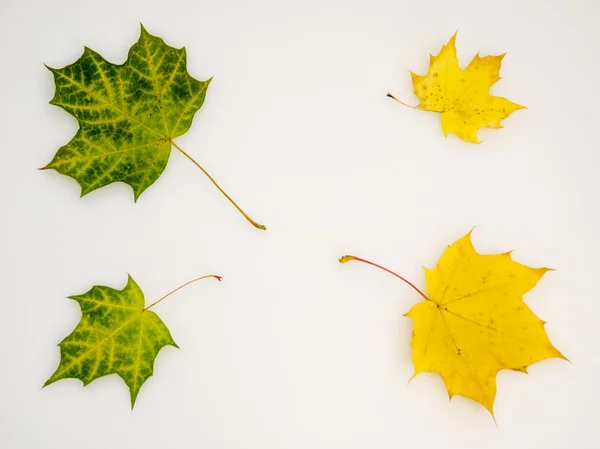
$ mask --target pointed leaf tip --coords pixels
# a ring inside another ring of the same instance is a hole
[[[452,36],[448,42],[449,43],[446,45],[450,45],[454,46],[455,44],[456,39],[458,31],[458,29]]]

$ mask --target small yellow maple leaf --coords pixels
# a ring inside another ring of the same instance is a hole
[[[427,74],[423,77],[410,71],[415,93],[422,102],[415,108],[442,113],[442,129],[445,136],[451,132],[467,142],[480,143],[476,134],[480,128],[502,128],[501,121],[516,110],[526,108],[501,97],[496,97],[489,94],[490,87],[500,79],[499,74],[502,59],[506,55],[480,57],[478,53],[465,70],[459,68],[455,44],[456,33],[435,57],[430,54],[430,66]],[[387,95],[403,104],[392,95]]]
[[[523,294],[532,289],[549,268],[531,268],[513,261],[509,253],[486,255],[478,254],[471,243],[470,232],[448,247],[433,270],[425,269],[428,297],[414,285],[392,271],[371,262],[352,256],[344,256],[340,261],[358,260],[379,267],[405,281],[425,299],[411,308],[406,316],[413,318],[412,355],[415,371],[411,379],[421,372],[439,373],[443,379],[450,398],[455,395],[461,395],[479,402],[493,414],[493,405],[496,393],[496,374],[503,369],[526,372],[528,365],[552,357],[565,358],[551,343],[544,328],[545,322],[539,319],[522,300]]]

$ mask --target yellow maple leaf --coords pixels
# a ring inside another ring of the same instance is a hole
[[[480,143],[476,133],[482,128],[502,128],[501,122],[516,110],[525,108],[502,97],[496,97],[489,94],[490,87],[500,79],[499,72],[502,60],[505,55],[480,57],[478,53],[464,71],[458,64],[455,43],[456,33],[435,57],[430,54],[430,66],[427,74],[423,77],[410,71],[415,93],[422,102],[415,108],[430,111],[442,113],[442,129],[445,136],[451,132],[467,142]],[[388,94],[391,98],[409,107],[392,95]]]
[[[465,396],[483,404],[493,415],[493,405],[496,393],[496,374],[503,369],[525,372],[530,364],[552,357],[565,358],[551,343],[544,329],[545,322],[539,319],[522,300],[523,294],[532,289],[549,268],[531,268],[513,261],[509,253],[486,255],[478,254],[471,243],[470,232],[448,247],[433,270],[425,269],[428,296],[407,280],[384,267],[354,256],[344,256],[340,261],[358,260],[381,268],[408,283],[425,299],[418,303],[405,315],[413,319],[412,356],[415,370],[413,377],[422,372],[435,372],[442,376],[450,398],[455,395]]]

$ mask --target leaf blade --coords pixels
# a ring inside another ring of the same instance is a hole
[[[143,311],[145,304],[143,292],[130,276],[126,285],[121,291],[105,286],[95,286],[84,294],[70,297],[79,303],[82,313],[81,320],[73,331],[60,342],[61,359],[58,367],[44,385],[45,387],[61,379],[74,378],[81,380],[85,386],[98,378],[112,374],[118,374],[129,388],[132,409],[142,386],[153,373],[155,359],[162,348],[166,346],[177,346],[168,329],[156,313],[148,310]]]
[[[153,36],[142,26],[139,39],[130,49],[125,64],[115,65],[105,60],[101,55],[86,47],[81,57],[73,63],[60,69],[48,68],[54,75],[56,90],[50,103],[62,108],[78,120],[79,130],[71,141],[59,149],[50,163],[43,169],[53,169],[76,180],[80,184],[82,196],[114,182],[123,182],[131,186],[135,200],[160,177],[168,162],[171,149],[170,140],[187,132],[191,126],[195,114],[203,105],[210,80],[200,82],[187,74],[185,49],[176,49],[167,45],[161,38]]]

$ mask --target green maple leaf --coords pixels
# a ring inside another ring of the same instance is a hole
[[[222,280],[220,276],[210,275],[195,279],[179,287],[146,308],[143,292],[134,280],[129,275],[127,284],[121,291],[105,286],[94,286],[87,293],[69,297],[79,303],[82,315],[79,325],[59,344],[61,355],[60,363],[53,375],[45,382],[44,387],[64,378],[76,378],[81,380],[85,386],[98,378],[111,374],[118,374],[129,388],[132,409],[142,385],[152,374],[155,359],[162,348],[169,345],[177,347],[168,329],[157,314],[148,309],[178,290],[193,282],[210,277]]]
[[[50,103],[60,107],[77,118],[80,128],[71,141],[59,149],[52,161],[42,169],[53,169],[76,180],[81,187],[81,196],[114,182],[124,182],[132,187],[135,202],[143,192],[158,179],[168,163],[172,145],[201,169],[233,205],[258,229],[267,229],[252,220],[223,190],[201,165],[174,143],[173,139],[184,134],[191,126],[194,115],[202,106],[211,79],[200,82],[189,75],[186,66],[186,50],[170,47],[161,38],[150,35],[142,25],[140,39],[131,47],[125,64],[115,65],[105,60],[101,55],[86,47],[83,54],[76,62],[61,69],[48,68],[54,75],[56,90]]]

